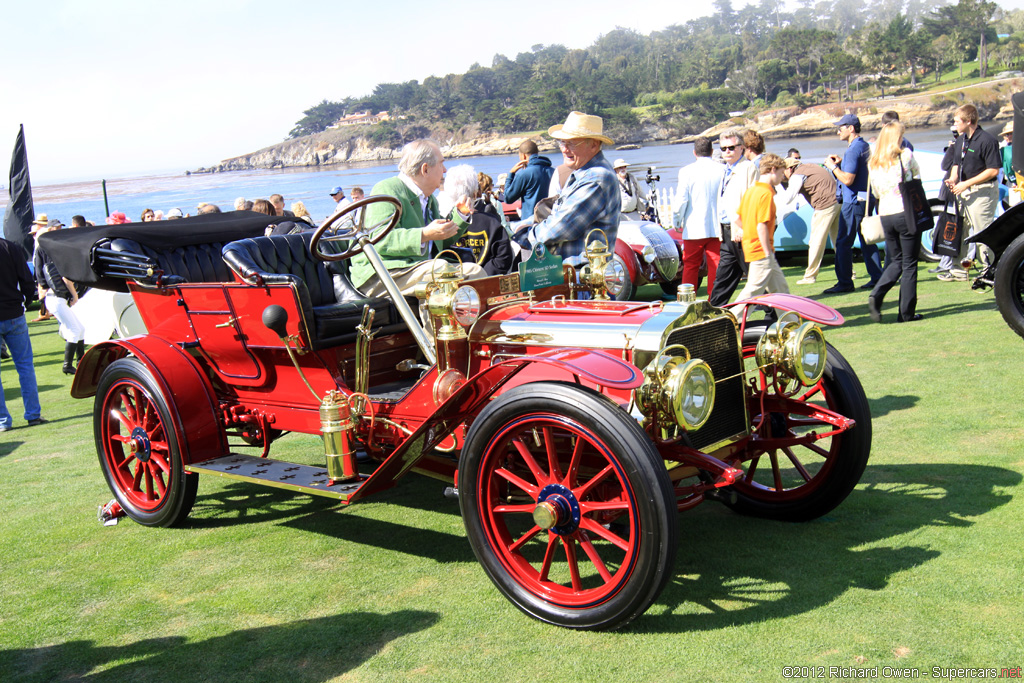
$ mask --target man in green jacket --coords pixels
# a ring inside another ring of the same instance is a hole
[[[436,262],[431,253],[431,244],[436,245],[438,251],[456,242],[469,225],[459,228],[455,223],[440,215],[437,200],[432,194],[441,186],[445,171],[442,152],[437,144],[430,140],[421,139],[409,143],[404,147],[398,166],[399,174],[376,184],[371,191],[371,195],[388,195],[400,200],[403,213],[397,225],[375,248],[403,294],[411,295],[416,285],[423,280],[430,278]],[[360,254],[353,257],[351,265],[351,279],[354,285],[370,297],[384,296],[387,292],[364,255]],[[390,204],[379,203],[367,207],[366,225],[372,225],[388,218],[394,210]],[[483,277],[486,273],[477,263],[467,263],[462,265],[464,277],[468,279]]]

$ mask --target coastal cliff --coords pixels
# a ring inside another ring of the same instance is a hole
[[[979,86],[906,97],[824,104],[806,108],[790,107],[772,109],[723,121],[709,128],[679,137],[678,132],[668,121],[643,120],[633,129],[616,133],[615,138],[621,143],[689,142],[701,136],[715,136],[728,127],[753,128],[769,139],[775,138],[826,135],[833,134],[835,121],[846,113],[857,113],[865,130],[879,129],[882,111],[895,110],[908,128],[944,126],[949,124],[954,109],[965,101],[976,105],[983,120],[1000,120],[1013,118],[1008,94],[1024,90],[1024,78],[1002,78]],[[289,140],[243,155],[224,160],[214,166],[197,169],[192,172],[203,173],[374,162],[397,159],[402,149],[377,145],[359,131],[361,127],[346,127]],[[526,137],[535,139],[542,151],[554,151],[557,145],[539,131],[511,136],[483,132],[473,125],[454,132],[424,129],[423,133],[439,140],[447,158],[512,154]]]

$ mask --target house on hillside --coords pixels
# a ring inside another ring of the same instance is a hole
[[[337,121],[332,127],[336,127],[354,125],[373,125],[390,119],[388,112],[383,111],[373,115],[368,109],[367,111],[359,112],[345,116]]]

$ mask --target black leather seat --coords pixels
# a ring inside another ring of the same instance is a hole
[[[372,329],[391,334],[405,330],[405,326],[391,301],[386,298],[370,299],[354,287],[348,277],[347,262],[326,263],[314,258],[310,250],[311,231],[295,234],[249,238],[231,242],[223,247],[223,261],[245,281],[254,284],[288,283],[295,287],[303,314],[310,326],[309,332],[314,349],[353,343],[357,335],[356,327],[361,323],[364,305],[375,311]]]
[[[171,286],[182,283],[217,282],[233,282],[234,278],[231,271],[224,261],[221,255],[225,243],[215,242],[163,250],[156,250],[128,238],[114,238],[107,244],[98,245],[123,254],[128,258],[138,255],[145,256],[139,262],[148,261],[147,265],[163,272],[162,283]]]

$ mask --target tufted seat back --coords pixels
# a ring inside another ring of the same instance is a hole
[[[347,262],[326,263],[314,258],[310,250],[311,231],[295,234],[249,238],[231,242],[223,247],[223,261],[245,282],[269,284],[284,283],[293,286],[297,293],[304,318],[309,322],[311,342],[315,348],[352,343],[356,337],[356,328],[361,321],[364,305],[376,311],[372,328],[393,334],[406,328],[388,298],[370,299],[352,285],[348,277]],[[331,243],[324,243],[324,249],[331,249]]]
[[[114,238],[104,247],[129,255],[144,255],[155,268],[163,271],[165,284],[173,285],[185,282],[233,282],[233,277],[231,271],[222,259],[221,254],[224,244],[217,242],[182,247],[166,250],[156,250],[128,238]]]

